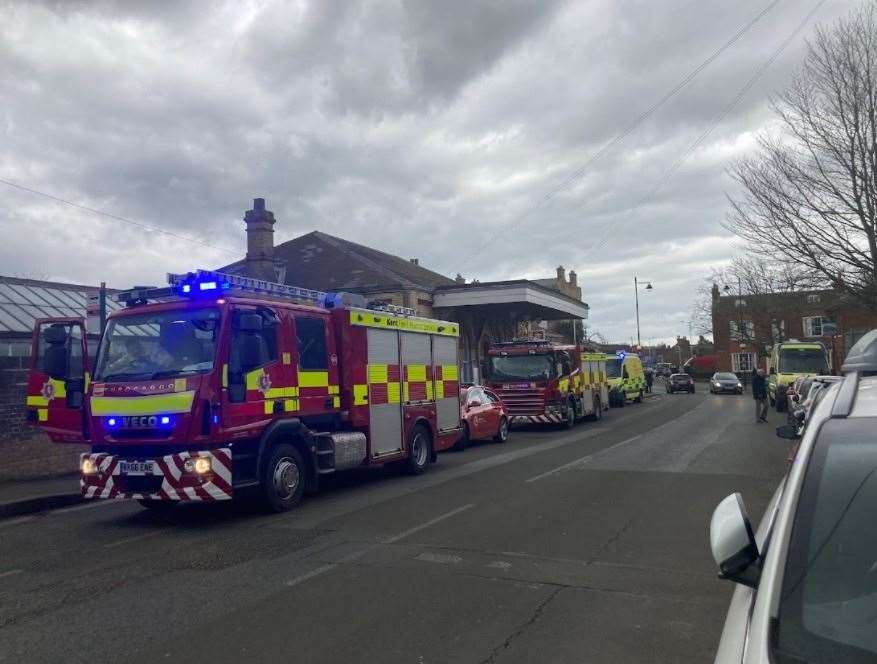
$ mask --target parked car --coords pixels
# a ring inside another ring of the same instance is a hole
[[[753,529],[739,492],[726,497],[714,511],[710,528],[710,544],[722,578],[737,582],[715,660],[717,664],[787,664],[803,662],[877,662],[877,630],[874,623],[877,612],[877,530],[872,526],[877,518],[877,329],[864,336],[851,350],[843,367],[844,379],[820,388],[822,395],[814,405],[795,460],[771,500],[756,533]],[[781,438],[795,439],[798,430],[788,423],[776,429]]]
[[[460,451],[466,448],[470,440],[492,439],[496,442],[503,443],[508,439],[510,424],[508,412],[505,405],[499,396],[491,390],[480,386],[461,387],[461,418],[464,424],[464,433],[455,445],[453,449]]]
[[[715,372],[710,380],[710,392],[713,394],[728,392],[738,394],[743,394],[743,385],[739,378],[734,373],[726,372]]]
[[[666,382],[666,390],[668,394],[683,391],[681,392],[695,393],[695,384],[693,379],[690,375],[683,373],[673,373]]]

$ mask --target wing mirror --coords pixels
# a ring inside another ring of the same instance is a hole
[[[474,407],[477,407],[481,405],[479,401],[477,401],[473,400],[468,402],[466,407],[467,411]]]
[[[730,495],[720,502],[713,513],[710,526],[710,542],[713,557],[720,570],[719,577],[752,587],[757,587],[761,569],[756,563],[760,558],[754,534],[741,494],[736,493]]]
[[[780,438],[791,440],[796,440],[799,438],[798,431],[798,426],[794,424],[785,424],[776,428],[776,435]]]

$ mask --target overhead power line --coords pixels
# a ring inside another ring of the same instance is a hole
[[[782,0],[772,0],[768,5],[739,29],[727,40],[662,96],[632,121],[618,134],[555,187],[542,196],[537,202],[498,231],[490,235],[487,239],[465,258],[460,267],[463,270],[498,238],[514,230],[531,215],[551,200],[558,194],[567,189],[583,176],[591,166],[632,133],[644,122],[686,87],[705,69],[723,53],[737,42]]]
[[[38,190],[7,180],[0,178],[0,183],[32,194],[37,195],[74,208],[121,222],[141,229],[175,238],[187,242],[233,255],[240,256],[240,251],[236,251],[226,247],[217,246],[199,239],[190,237],[168,230],[152,226],[124,217],[104,211],[79,204],[42,191]]]
[[[819,0],[804,17],[795,28],[779,45],[772,53],[755,71],[728,105],[714,117],[707,129],[702,132],[696,139],[674,162],[659,181],[642,197],[632,206],[631,211],[636,209],[647,203],[651,199],[668,183],[684,163],[703,143],[739,104],[750,90],[762,77],[818,12],[827,0]],[[628,213],[619,223],[606,227],[600,237],[580,257],[585,258],[605,244],[611,236],[617,233],[620,226],[629,223],[630,217]]]

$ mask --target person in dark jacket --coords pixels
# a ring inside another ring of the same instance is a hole
[[[761,422],[767,422],[768,399],[767,390],[767,383],[764,370],[759,368],[752,379],[752,392],[756,405],[756,423]]]
[[[654,370],[648,367],[645,371],[645,375],[647,390],[646,388],[647,393],[651,393],[653,385],[654,377]]]

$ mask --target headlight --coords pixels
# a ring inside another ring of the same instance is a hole
[[[84,475],[93,475],[97,473],[99,469],[98,465],[95,461],[90,458],[84,458],[81,463],[81,473]]]
[[[721,387],[721,384],[718,382],[714,382],[714,384],[712,384],[716,387]]]
[[[743,387],[742,383],[738,382],[737,386],[738,388],[742,388]]]
[[[210,459],[206,457],[199,457],[195,459],[194,465],[194,469],[196,473],[201,474],[205,474],[211,470],[211,466]]]

